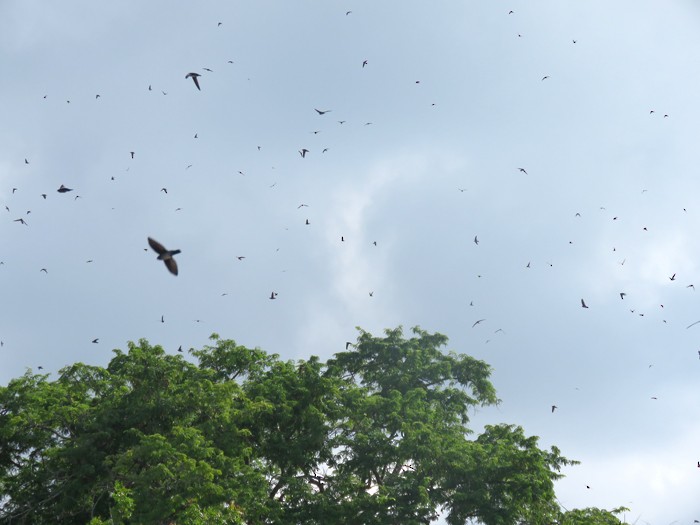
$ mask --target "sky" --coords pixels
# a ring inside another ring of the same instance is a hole
[[[30,370],[52,374],[75,361],[106,367],[115,350],[143,337],[171,352],[205,346],[211,333],[291,359],[328,358],[357,337],[356,326],[380,336],[385,328],[418,326],[450,337],[448,349],[488,361],[501,404],[474,412],[472,427],[503,422],[518,425],[582,464],[566,468],[555,489],[564,508],[627,506],[626,521],[644,524],[691,523],[700,517],[700,324],[686,328],[700,318],[700,151],[700,30],[700,6],[692,0],[467,0],[462,2],[403,0],[268,0],[194,3],[9,0],[0,3],[0,291],[0,385]],[[181,249],[175,278],[147,245],[149,235],[170,249]],[[185,75],[198,72],[201,91]]]

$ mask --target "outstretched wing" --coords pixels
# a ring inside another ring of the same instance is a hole
[[[165,247],[158,242],[152,238],[148,237],[148,242],[150,246],[154,251],[160,255],[161,255],[167,251]]]

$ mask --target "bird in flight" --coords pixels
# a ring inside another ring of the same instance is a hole
[[[346,342],[345,344],[345,348],[346,350],[353,344],[350,342]]]
[[[62,193],[73,191],[71,188],[66,188],[62,183],[60,187],[57,191],[57,192]]]
[[[584,308],[588,308],[588,307],[585,302],[584,299],[581,299],[581,306]]]
[[[92,340],[93,345],[94,344],[98,344],[99,340],[99,338],[96,338]]]
[[[198,79],[201,75],[197,73],[191,72],[184,77],[187,78],[192,78],[193,81],[198,90],[201,90]]]
[[[269,299],[272,300],[276,299],[277,296],[279,294],[277,293],[273,291],[272,291],[270,296]]]
[[[320,115],[324,115],[324,114],[329,112],[333,110],[319,110],[315,108],[314,108],[316,112]]]
[[[550,78],[548,75],[546,76],[544,76],[541,80],[543,81]]]
[[[475,236],[473,242],[477,245],[479,244],[478,237],[479,236]]]
[[[150,246],[158,255],[157,259],[163,261],[170,272],[174,275],[178,276],[178,268],[176,262],[173,257],[175,255],[181,253],[181,250],[168,250],[162,245],[160,243],[149,237],[148,238],[148,242]]]
[[[362,66],[363,68],[368,64],[368,60],[363,60]]]
[[[551,412],[554,413],[554,412],[558,407],[556,405],[552,405],[551,408]]]
[[[473,323],[475,324],[472,325],[472,329],[473,328],[479,324],[486,320],[487,319],[480,319]]]
[[[620,292],[619,294],[621,299],[623,300],[624,298],[627,294],[624,292]]]
[[[519,171],[527,175],[528,174],[526,170],[523,168],[518,168]]]
[[[300,150],[299,151],[299,152],[302,158],[305,158],[306,153],[307,153],[310,151],[304,148]]]
[[[671,277],[668,278],[672,281],[674,281],[675,280],[676,274],[675,272]]]

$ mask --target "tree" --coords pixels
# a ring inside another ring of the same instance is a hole
[[[621,523],[612,512],[590,509],[563,512],[556,503],[552,486],[563,466],[574,464],[555,448],[539,450],[536,437],[527,437],[521,428],[510,425],[490,426],[473,440],[468,426],[470,409],[498,403],[488,364],[465,355],[441,350],[448,338],[414,328],[412,337],[405,338],[400,327],[377,337],[361,330],[355,348],[337,354],[325,364],[315,357],[295,363],[212,335],[212,344],[191,352],[197,364],[141,340],[125,353],[118,350],[106,369],[78,363],[62,369],[56,381],[29,371],[0,389],[0,495],[0,523],[54,523],[273,524],[428,524],[443,512],[449,524],[480,522],[488,525],[557,523],[565,525]]]

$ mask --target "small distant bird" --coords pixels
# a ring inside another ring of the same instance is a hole
[[[372,290],[370,293],[369,291],[369,296],[372,297],[373,297],[374,293]]]
[[[135,152],[134,151],[130,151],[131,160],[132,159],[134,159]]]
[[[473,323],[472,328],[473,328],[479,324],[486,320],[487,319],[481,319],[477,320],[477,321]]]
[[[676,273],[674,273],[669,279],[672,281],[674,281],[676,276]]]
[[[40,272],[48,273],[46,268],[41,268]]]
[[[697,321],[691,324],[686,327],[688,329],[693,326],[699,323],[700,323],[700,321]],[[700,350],[699,353],[700,355]]]
[[[584,299],[581,299],[581,306],[584,308],[588,308],[588,307],[585,302]]]
[[[344,242],[344,236],[341,236],[341,242]]]
[[[333,110],[319,110],[315,108],[314,108],[316,112],[320,115],[323,115]]]
[[[162,314],[160,322],[163,323],[164,323],[164,317]]]
[[[353,12],[351,11],[346,11],[345,14],[347,16]]]
[[[551,412],[554,413],[554,412],[558,407],[559,406],[553,405],[551,407]]]
[[[296,208],[299,209],[303,207],[309,207],[309,205],[307,204],[301,203],[303,204],[301,204]]]
[[[695,292],[695,289],[694,284],[689,284],[691,285],[686,286],[686,288],[692,288]]]
[[[337,122],[342,125],[343,124],[347,121],[344,120],[339,121]]]
[[[20,222],[20,223],[28,226],[28,223],[22,218],[20,218],[13,221],[14,222]]]
[[[58,190],[57,191],[57,192],[62,193],[73,191],[71,188],[68,188],[66,187],[62,184]]]
[[[41,195],[43,198],[45,200],[47,196],[47,194],[43,193]]]
[[[620,292],[619,294],[621,299],[623,300],[624,298],[627,294],[624,292]]]
[[[168,269],[173,275],[178,276],[178,268],[176,262],[173,257],[175,255],[181,253],[181,250],[168,250],[162,245],[153,239],[148,236],[148,242],[150,246],[158,255],[157,259],[163,261]]]
[[[98,344],[99,340],[99,338],[96,338],[92,340],[93,345],[94,344]]]
[[[530,268],[531,266],[531,262],[528,262],[526,266],[526,268]]]
[[[522,168],[518,168],[519,171],[527,175],[528,174],[526,170],[525,169],[521,167]]]
[[[24,160],[24,163],[28,165],[29,163],[28,159],[26,157]]]
[[[13,195],[17,190],[18,189],[13,187],[12,190]]]
[[[368,60],[363,60],[362,65],[363,69],[368,63]]]
[[[549,76],[543,76],[541,80],[543,81],[550,78]]]
[[[240,261],[246,258],[245,256],[237,256],[236,258]]]
[[[477,245],[479,244],[478,237],[479,236],[475,236],[473,242]]]
[[[180,345],[177,351],[179,352],[183,352],[182,347],[181,345]]]
[[[204,70],[208,72],[212,72],[214,71],[209,68],[203,67],[205,68],[201,68]]]
[[[310,225],[310,221],[307,219],[306,218],[305,225]]]
[[[167,188],[163,187],[160,191],[165,193],[166,194],[168,193]]]
[[[201,90],[198,79],[201,75],[197,73],[191,72],[184,77],[187,78],[192,78],[193,81],[198,90]]]
[[[299,152],[302,158],[305,158],[306,153],[307,153],[310,151],[304,148],[300,150],[299,151]]]
[[[276,292],[272,291],[270,296],[269,299],[272,300],[276,299],[276,298],[278,294]]]
[[[346,342],[345,344],[345,348],[346,350],[353,344],[350,342]]]

